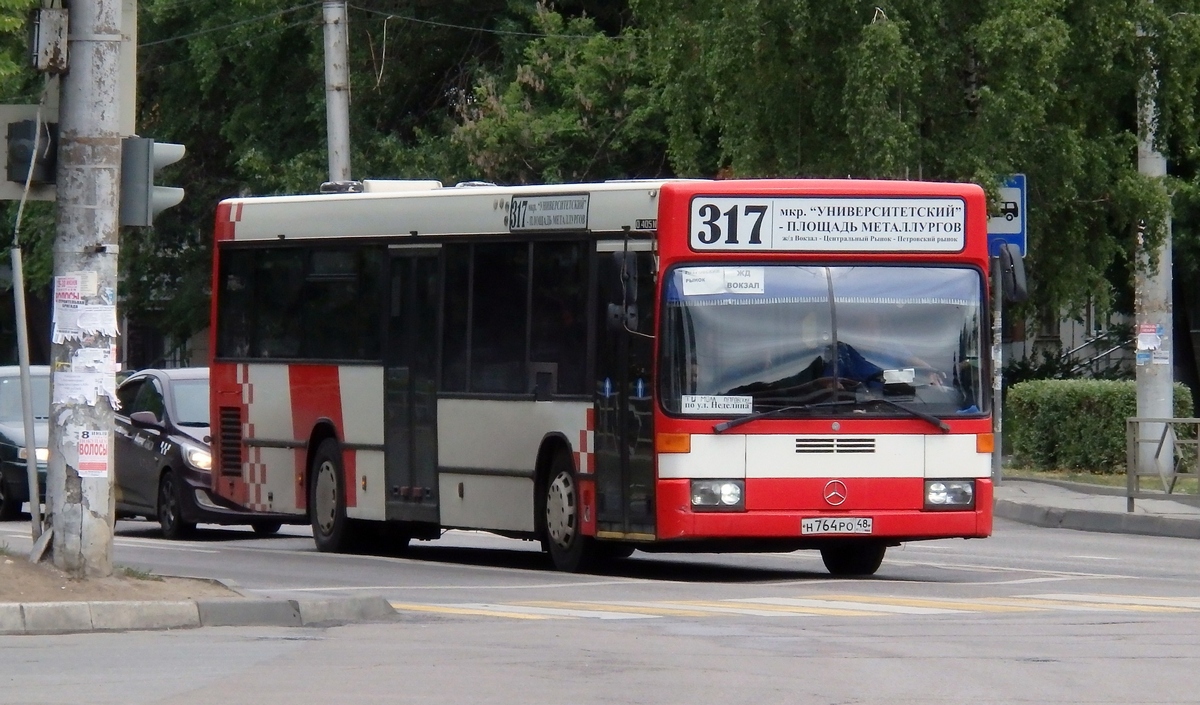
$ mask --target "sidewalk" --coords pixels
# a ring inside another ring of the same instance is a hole
[[[396,612],[384,597],[360,597],[296,600],[241,598],[234,597],[187,600],[0,603],[0,636],[143,630],[163,630],[218,626],[322,626],[394,619]]]
[[[995,489],[995,516],[1037,526],[1099,532],[1137,534],[1200,539],[1200,508],[1168,499],[1139,499],[1135,501],[1135,512],[1126,512],[1127,501],[1124,488],[1119,488],[1021,478],[1002,481]]]

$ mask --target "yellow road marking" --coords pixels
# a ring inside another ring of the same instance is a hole
[[[642,605],[613,604],[589,602],[543,601],[526,601],[528,602],[507,603],[514,606],[535,607],[562,609],[581,611],[592,611],[672,616],[709,617],[718,615],[714,612],[691,610],[667,607],[650,607]]]
[[[396,610],[472,616],[485,616],[518,619],[539,620],[565,618],[560,616],[539,615],[504,611],[425,604],[390,602],[391,606]]]
[[[1186,613],[1196,611],[1191,609],[1175,607],[1121,604],[1122,603],[1099,601],[1091,602],[1043,599],[1023,597],[1011,597],[1007,598],[982,598],[989,603],[1004,605],[1028,605],[1062,610],[1093,611],[1117,611]]]
[[[730,601],[692,601],[674,601],[670,604],[701,606],[717,608],[734,608],[773,612],[830,616],[878,616],[886,613],[833,608],[784,606],[765,603]]]
[[[856,596],[852,595],[821,595],[809,599],[823,599],[870,604],[883,604],[916,607],[950,609],[983,612],[1020,612],[1040,609],[1040,608],[993,604],[988,604],[966,599],[961,600],[955,599],[938,600],[915,598]]]

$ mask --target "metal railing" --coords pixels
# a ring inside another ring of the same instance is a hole
[[[1165,499],[1200,507],[1200,495],[1180,492],[1180,480],[1200,481],[1200,418],[1143,418],[1129,417],[1126,426],[1127,455],[1126,464],[1127,485],[1126,489],[1127,512],[1134,512],[1135,499]],[[1142,478],[1156,478],[1159,488],[1152,490],[1142,486]]]
[[[1114,354],[1133,349],[1134,341],[1130,339],[1124,339],[1113,333],[1107,332],[1085,340],[1082,344],[1060,354],[1060,361],[1071,365],[1070,370],[1073,374],[1086,370],[1093,375],[1121,364],[1120,360],[1114,360]],[[1075,356],[1090,347],[1099,351],[1095,354],[1082,360],[1076,360]],[[1100,345],[1109,345],[1106,349],[1100,350]]]

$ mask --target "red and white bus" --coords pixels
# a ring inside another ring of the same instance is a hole
[[[211,378],[216,493],[247,508],[309,517],[319,550],[342,551],[368,532],[398,542],[435,538],[444,528],[481,530],[541,542],[559,570],[582,570],[595,559],[646,551],[787,551],[818,548],[831,573],[875,573],[887,547],[922,539],[987,537],[992,530],[990,341],[986,195],[971,184],[832,180],[666,180],[555,185],[442,187],[436,182],[364,181],[345,192],[225,200],[216,215]]]

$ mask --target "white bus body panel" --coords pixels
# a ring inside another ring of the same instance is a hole
[[[479,235],[509,233],[509,208],[513,198],[523,196],[587,194],[589,198],[587,230],[593,232],[619,232],[626,226],[635,231],[639,230],[638,221],[657,221],[659,189],[664,181],[648,181],[574,185],[451,188],[414,191],[267,197],[248,199],[229,199],[230,219],[236,223],[234,241],[326,237],[336,234],[340,237],[392,235],[401,238],[435,235]]]
[[[338,366],[343,428],[338,429],[343,443],[349,445],[355,444],[384,446],[384,376],[382,366]],[[355,506],[347,508],[347,517],[362,519],[383,519],[386,515],[386,487],[383,450],[354,449],[357,488]]]
[[[587,420],[591,403],[563,401],[548,402],[465,399],[441,399],[438,403],[439,494],[442,525],[463,528],[520,531],[534,531],[535,499],[533,475],[540,446],[548,435],[559,434],[566,438],[576,456],[589,451]],[[577,467],[582,473],[590,470],[590,463],[577,459]],[[464,486],[461,498],[458,489],[460,482]]]

